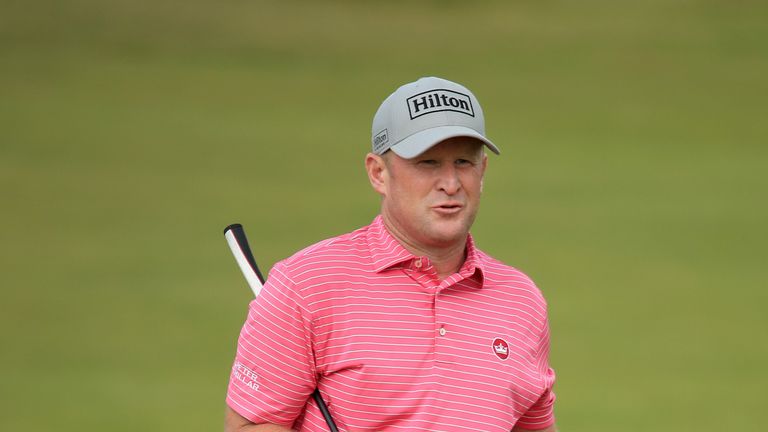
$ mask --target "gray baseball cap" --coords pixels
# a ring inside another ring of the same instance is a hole
[[[374,116],[372,127],[372,153],[380,155],[390,149],[401,157],[408,159],[416,157],[441,141],[455,137],[471,137],[483,142],[493,153],[500,154],[499,149],[486,137],[483,112],[474,94],[462,85],[436,77],[424,77],[414,82],[403,85],[385,99]]]

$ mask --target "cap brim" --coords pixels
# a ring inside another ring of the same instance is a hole
[[[418,132],[402,140],[399,143],[389,148],[399,156],[406,159],[411,159],[423,153],[435,145],[447,139],[458,137],[470,137],[478,140],[485,144],[494,154],[500,154],[499,149],[489,140],[473,129],[461,126],[440,126]]]

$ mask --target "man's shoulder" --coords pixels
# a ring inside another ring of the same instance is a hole
[[[497,287],[503,289],[508,292],[510,288],[514,289],[517,293],[526,292],[543,301],[542,293],[533,280],[524,272],[518,268],[501,261],[482,251],[478,250],[479,257],[483,264],[483,273],[485,284],[490,287]]]
[[[523,271],[516,267],[508,264],[482,251],[479,251],[479,255],[486,271],[494,275],[504,278],[514,277],[527,279],[528,280],[532,280]]]
[[[365,226],[350,232],[339,235],[319,241],[300,250],[277,264],[285,271],[289,272],[297,279],[303,274],[332,271],[341,267],[360,267],[370,263],[370,252],[366,236],[369,227]]]

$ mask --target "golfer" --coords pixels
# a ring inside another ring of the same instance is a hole
[[[369,226],[317,243],[274,265],[259,297],[250,304],[248,317],[241,331],[227,394],[226,431],[321,431],[329,429],[312,394],[317,387],[340,431],[554,431],[554,373],[548,363],[549,335],[546,304],[541,292],[526,275],[478,250],[469,232],[479,207],[487,161],[486,150],[499,154],[499,149],[485,136],[484,115],[476,98],[466,87],[440,78],[428,77],[402,86],[384,100],[373,119],[372,150],[365,158],[365,167],[372,187],[381,197],[380,213]]]

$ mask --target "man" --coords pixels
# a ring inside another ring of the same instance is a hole
[[[487,162],[484,147],[498,154],[498,148],[485,137],[483,113],[474,95],[464,86],[431,76],[400,87],[382,103],[373,120],[372,151],[364,160],[371,186],[381,197],[381,214],[367,227],[314,245],[275,265],[260,296],[253,301],[241,334],[228,392],[227,431],[328,431],[317,404],[309,396],[318,388],[340,430],[554,431],[554,373],[548,364],[549,338],[545,300],[530,278],[477,249],[469,232],[478,209]]]

